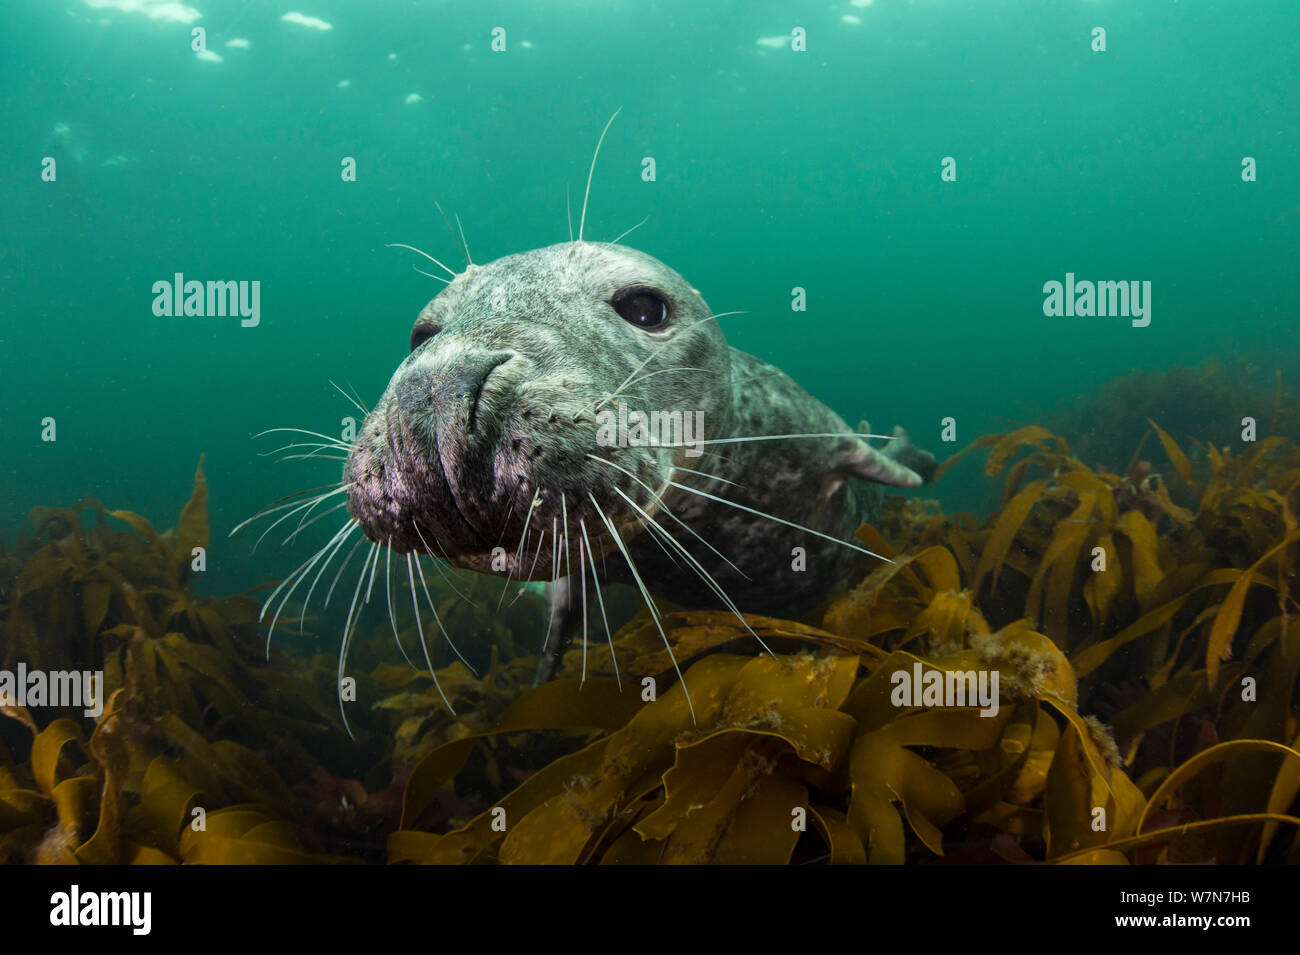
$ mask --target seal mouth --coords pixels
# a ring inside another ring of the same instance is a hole
[[[479,551],[486,546],[480,534],[462,512],[442,462],[437,432],[414,427],[411,421],[392,407],[374,412],[350,452],[344,471],[344,481],[348,486],[347,509],[370,540],[390,546],[399,553],[424,552],[451,560],[458,553]]]
[[[543,540],[567,539],[577,560],[579,540],[599,558],[617,550],[608,521],[624,541],[636,536],[659,509],[668,462],[651,449],[603,446],[592,407],[600,401],[585,389],[568,389],[564,380],[539,382],[522,362],[518,376],[505,369],[514,355],[503,355],[479,364],[475,372],[440,376],[435,400],[417,403],[410,394],[424,387],[416,375],[369,415],[349,455],[344,477],[349,484],[348,508],[368,539],[402,552],[424,552],[460,567],[517,578],[548,579],[554,571],[551,549]]]

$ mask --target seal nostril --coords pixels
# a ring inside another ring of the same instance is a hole
[[[456,357],[443,366],[429,371],[423,382],[429,405],[438,407],[444,413],[458,412],[465,414],[465,431],[473,431],[479,402],[494,370],[510,359],[511,355],[498,353],[488,354],[479,352],[464,354]]]

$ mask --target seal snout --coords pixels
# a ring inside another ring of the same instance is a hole
[[[433,549],[452,554],[482,550],[483,543],[473,523],[481,517],[473,502],[490,493],[494,452],[502,434],[503,411],[513,405],[516,377],[503,368],[518,357],[512,349],[447,348],[441,355],[428,347],[402,366],[391,382],[385,399],[369,414],[348,457],[344,478],[349,485],[348,508],[369,539],[394,546],[399,552]]]
[[[457,512],[447,507],[451,494],[438,462],[435,444],[421,450],[421,438],[402,426],[402,419],[394,406],[373,412],[349,454],[344,473],[348,509],[369,539],[390,545],[399,553],[422,550],[422,534],[430,539],[442,536],[453,544],[470,535],[468,528],[453,523],[432,521],[433,515]]]
[[[443,362],[419,366],[405,377],[395,395],[399,412],[404,416],[418,416],[432,411],[440,428],[454,427],[467,437],[475,436],[481,421],[479,408],[496,370],[517,356],[511,351],[480,352],[459,352]]]

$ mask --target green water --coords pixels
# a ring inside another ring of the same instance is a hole
[[[214,532],[206,589],[220,593],[282,575],[298,561],[224,537],[229,528],[278,496],[338,479],[334,463],[272,462],[267,427],[301,427],[335,434],[352,409],[330,379],[373,402],[406,352],[411,321],[440,285],[411,270],[418,258],[384,243],[414,244],[455,266],[461,260],[433,200],[459,215],[476,261],[568,239],[566,187],[577,218],[593,147],[604,123],[619,106],[592,182],[586,237],[608,240],[649,216],[628,241],[678,269],[717,311],[745,310],[723,323],[732,344],[775,362],[853,423],[902,424],[941,458],[983,432],[1034,419],[1128,371],[1248,357],[1262,379],[1295,377],[1296,268],[1300,245],[1299,6],[1292,0],[1232,3],[933,0],[851,3],[325,2],[66,3],[8,2],[0,16],[4,104],[1,371],[0,533],[9,541],[29,508],[93,496],[169,526],[189,493],[195,461],[205,452]],[[155,317],[151,286],[180,272],[190,279],[260,281],[260,325],[244,329],[237,318]],[[1043,316],[1044,282],[1078,278],[1152,282],[1151,321]],[[934,491],[947,507],[971,506],[983,496],[977,468]],[[280,19],[291,8],[333,26],[328,30]],[[940,420],[957,419],[957,441],[940,442]],[[193,26],[220,63],[190,49]],[[807,289],[807,312],[791,312],[793,287]],[[1221,408],[1227,423],[1269,408]],[[356,158],[357,181],[341,181],[342,158]],[[490,50],[493,27],[505,27],[506,51]],[[1242,182],[1245,156],[1257,160],[1257,182]],[[41,441],[43,418],[56,419],[57,441]],[[57,181],[41,181],[45,156],[57,160]],[[806,51],[790,50],[792,28],[806,30]],[[1106,28],[1106,52],[1092,50],[1092,28]],[[956,160],[956,182],[941,179],[943,157]],[[655,159],[656,181],[642,181],[642,158]]]

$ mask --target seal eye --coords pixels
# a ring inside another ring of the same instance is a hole
[[[658,330],[668,323],[670,315],[669,306],[665,300],[654,292],[644,289],[631,289],[618,295],[612,300],[611,305],[624,320],[644,330]]]
[[[413,352],[429,339],[436,335],[439,329],[435,326],[431,325],[417,325],[413,330],[411,334],[410,347],[411,352]]]

